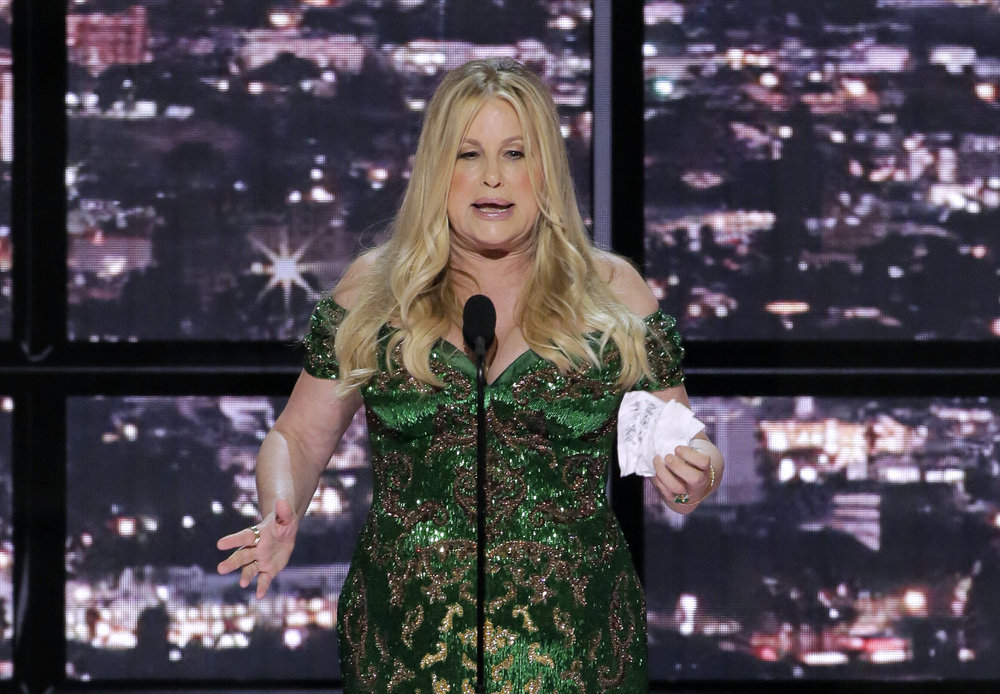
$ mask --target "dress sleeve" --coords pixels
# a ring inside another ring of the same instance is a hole
[[[310,317],[309,330],[303,340],[305,350],[304,367],[305,371],[314,377],[328,379],[338,379],[339,367],[334,349],[334,343],[337,331],[346,315],[347,311],[328,296],[319,301]]]
[[[646,352],[652,378],[644,377],[633,386],[632,390],[659,390],[680,385],[685,378],[682,366],[684,352],[681,336],[676,326],[676,319],[658,310],[645,319],[646,329]]]

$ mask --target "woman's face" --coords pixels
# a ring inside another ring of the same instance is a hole
[[[515,110],[504,100],[493,98],[484,102],[472,121],[460,146],[448,194],[447,212],[452,231],[453,242],[463,249],[483,255],[494,257],[529,248],[539,210],[529,177],[529,168],[536,165],[526,160],[523,130]]]

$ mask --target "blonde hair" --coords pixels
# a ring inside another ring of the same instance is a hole
[[[531,181],[540,211],[533,235],[533,261],[523,295],[532,299],[521,303],[520,327],[530,349],[565,373],[588,363],[596,366],[611,341],[618,349],[622,364],[618,384],[624,389],[650,373],[645,352],[645,323],[618,300],[602,275],[601,252],[593,246],[580,215],[556,107],[547,88],[538,77],[514,60],[501,58],[470,62],[448,73],[429,102],[408,185],[399,210],[389,228],[389,240],[368,253],[358,281],[358,298],[337,332],[335,346],[342,392],[348,392],[367,382],[378,370],[379,336],[386,323],[400,328],[390,333],[385,343],[386,369],[398,368],[391,355],[399,348],[404,369],[421,382],[442,385],[430,366],[430,349],[454,324],[461,325],[461,308],[454,292],[450,265],[451,239],[446,207],[452,175],[460,144],[473,118],[486,100],[498,98],[513,106],[524,131],[525,157],[533,164]],[[587,332],[601,334],[596,352]]]

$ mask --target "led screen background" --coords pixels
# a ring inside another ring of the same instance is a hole
[[[14,553],[13,542],[13,488],[12,431],[14,402],[11,397],[0,394],[0,679],[10,679],[13,675],[12,651],[14,619],[13,562]]]
[[[357,537],[371,502],[372,489],[363,414],[358,415],[324,473],[298,535],[295,554],[263,600],[240,588],[234,575],[218,576],[214,566],[226,556],[214,549],[215,539],[258,520],[253,465],[261,440],[284,405],[283,397],[212,397],[73,397],[67,406],[67,562],[66,605],[67,677],[80,680],[125,679],[230,679],[327,680],[339,678],[336,637],[336,605]]]
[[[583,210],[591,208],[590,3],[570,0],[306,0],[276,3],[259,0],[73,0],[68,11],[67,337],[71,342],[277,340],[290,343],[302,333],[312,305],[359,249],[375,238],[395,209],[415,142],[421,105],[451,61],[500,52],[536,65],[557,96]],[[993,340],[998,332],[997,245],[988,231],[997,226],[997,2],[948,0],[764,1],[646,1],[646,274],[694,352],[704,340]],[[695,404],[731,460],[723,491],[690,519],[667,518],[647,494],[645,550],[652,678],[659,680],[859,679],[996,679],[997,589],[996,504],[995,400],[699,397]],[[66,675],[71,679],[337,679],[334,603],[370,488],[360,428],[351,462],[334,464],[309,536],[285,582],[262,604],[215,575],[214,535],[249,522],[248,459],[283,399],[266,397],[88,397],[76,390],[68,402],[67,583],[34,589],[65,591]],[[760,423],[829,417],[834,430],[875,415],[955,425],[958,435],[936,434],[883,479],[843,483],[833,472],[799,466],[802,456],[819,463],[816,450],[778,456],[764,445]],[[9,228],[9,161],[0,156],[0,339],[11,338],[12,246]],[[10,677],[13,604],[4,605],[0,676]],[[10,411],[0,413],[0,485],[10,469]],[[863,613],[883,620],[844,639],[843,624]],[[859,578],[845,582],[827,556],[842,557]],[[989,425],[949,420],[949,408],[985,417]],[[0,565],[0,597],[13,594],[9,566]],[[919,563],[918,552],[953,572],[945,578]],[[0,14],[0,78],[9,36]],[[750,559],[732,548],[741,540],[758,551]],[[187,474],[205,483],[197,490],[177,480]],[[892,581],[879,574],[887,565],[899,569]]]
[[[591,2],[554,0],[439,0],[420,2],[305,0],[281,3],[240,0],[213,2],[90,0],[68,3],[67,32],[69,62],[68,115],[68,338],[75,341],[131,341],[152,339],[283,340],[301,335],[312,304],[335,283],[351,258],[381,231],[396,209],[409,172],[425,104],[444,72],[472,58],[502,55],[518,58],[541,75],[558,102],[583,210],[590,208],[591,68]]]
[[[703,340],[993,340],[1000,334],[1000,250],[995,233],[1000,215],[1000,3],[951,0],[854,0],[850,1],[686,0],[646,2],[644,56],[646,115],[646,274],[667,312],[676,315],[687,338]]]
[[[877,680],[996,679],[1000,674],[996,637],[1000,630],[1000,477],[995,450],[1000,432],[1000,402],[991,398],[740,397],[736,398],[693,398],[691,404],[726,457],[726,473],[720,490],[689,517],[672,514],[647,483],[645,563],[652,679],[715,680],[804,679]]]
[[[13,79],[10,28],[11,15],[9,6],[0,7],[0,340],[8,339],[12,336],[13,260],[13,243],[11,229],[11,173],[13,161],[14,133]]]

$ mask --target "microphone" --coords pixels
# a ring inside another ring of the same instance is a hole
[[[485,618],[486,564],[485,550],[486,540],[486,460],[487,456],[485,406],[485,367],[486,353],[495,341],[496,321],[496,308],[489,298],[482,294],[471,296],[465,304],[463,311],[463,338],[475,354],[476,376],[476,425],[477,437],[476,494],[477,575],[476,579],[477,613],[477,632],[476,694],[485,694]]]
[[[464,305],[463,314],[463,337],[466,343],[474,352],[478,359],[483,359],[495,340],[496,320],[496,310],[491,300],[485,295],[478,294],[470,297]]]

